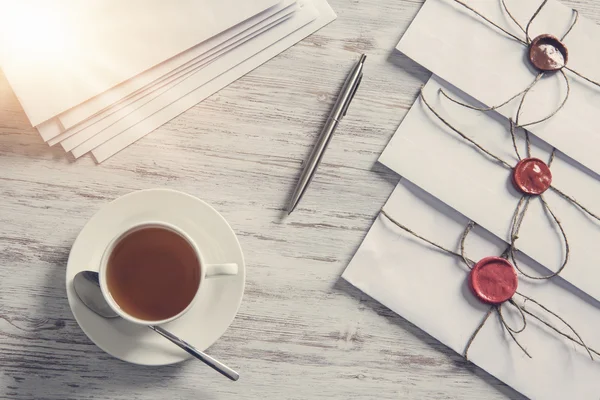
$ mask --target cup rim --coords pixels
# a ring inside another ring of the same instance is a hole
[[[156,221],[152,220],[134,224],[124,229],[114,236],[105,248],[100,262],[99,275],[100,290],[111,309],[124,319],[136,324],[145,326],[165,324],[179,318],[192,308],[200,294],[200,290],[206,274],[204,259],[198,247],[191,237],[180,228],[173,224],[162,221]],[[160,320],[149,320],[141,319],[131,315],[123,310],[114,299],[109,291],[106,276],[108,264],[111,255],[117,244],[133,232],[150,227],[157,227],[169,230],[177,234],[185,240],[195,253],[197,260],[197,267],[200,271],[200,280],[194,296],[188,305],[184,309],[174,316]]]

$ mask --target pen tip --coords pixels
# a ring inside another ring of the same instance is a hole
[[[298,203],[298,201],[294,201],[288,206],[287,211],[287,215],[289,216],[295,209]]]
[[[367,56],[366,54],[362,54],[359,61],[362,62],[364,62],[366,60]]]

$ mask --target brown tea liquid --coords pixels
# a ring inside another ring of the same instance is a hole
[[[184,238],[173,232],[164,228],[151,227],[132,232],[118,243],[109,258],[106,277],[108,289],[115,301],[123,311],[132,316],[144,320],[163,320],[176,315],[185,309],[192,301],[199,287],[200,279],[199,261],[193,249]]]

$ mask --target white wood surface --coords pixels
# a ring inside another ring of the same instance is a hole
[[[31,127],[4,78],[0,75],[0,398],[19,399],[309,399],[316,398],[339,399],[522,399],[519,394],[449,350],[417,328],[340,280],[340,275],[399,178],[375,162],[430,73],[392,50],[423,2],[419,0],[329,0],[339,17],[336,21],[99,166],[87,157],[74,163],[58,149],[49,149]],[[64,287],[65,266],[70,246],[80,229],[101,205],[130,191],[161,186],[184,191],[208,201],[226,217],[239,236],[246,257],[248,278],[243,304],[231,328],[208,352],[242,372],[240,381],[233,384],[195,360],[160,368],[133,366],[109,357],[89,341],[70,314]],[[362,51],[368,54],[363,82],[344,122],[334,137],[316,177],[297,210],[287,219],[280,218],[305,159],[348,71]],[[600,3],[593,0],[572,0],[564,2],[579,9],[582,15],[600,22]]]

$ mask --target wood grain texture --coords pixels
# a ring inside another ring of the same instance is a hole
[[[399,178],[375,162],[430,74],[393,49],[421,5],[422,0],[329,0],[339,16],[336,21],[97,167],[90,157],[74,162],[59,149],[48,148],[31,127],[4,78],[0,76],[0,398],[17,399],[314,399],[521,399],[520,395],[448,349],[411,324],[339,279],[341,274]],[[90,342],[75,322],[68,307],[64,285],[65,267],[69,249],[79,230],[101,205],[130,191],[161,186],[184,191],[208,201],[226,217],[239,236],[247,261],[247,286],[241,310],[229,330],[208,352],[242,372],[240,382],[232,383],[195,361],[159,368],[133,366],[109,357]],[[305,159],[348,70],[362,51],[368,54],[364,80],[343,124],[334,137],[320,169],[298,208],[287,220],[281,215]],[[587,17],[600,22],[600,4],[593,0],[565,0]]]

